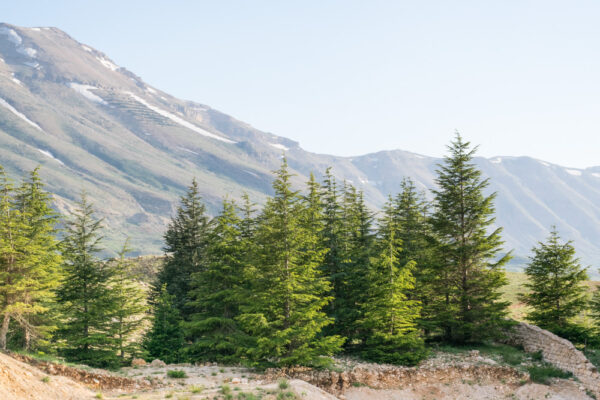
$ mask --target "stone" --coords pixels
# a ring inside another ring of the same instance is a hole
[[[134,358],[131,363],[131,366],[146,366],[147,364],[145,360],[140,358]]]
[[[157,368],[166,367],[166,363],[161,360],[157,359],[154,359],[150,364],[151,367]]]

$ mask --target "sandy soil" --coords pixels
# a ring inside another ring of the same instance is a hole
[[[4,354],[0,353],[0,399],[7,400],[30,400],[34,399],[55,400],[78,400],[93,399],[96,393],[73,381],[67,378],[56,376],[50,376],[31,366],[16,360]]]
[[[495,385],[485,385],[456,383],[451,385],[433,384],[398,390],[376,390],[364,387],[350,389],[344,393],[343,397],[347,400],[453,400],[457,399],[490,400],[502,399],[523,400],[534,400],[538,399],[553,400],[591,400],[575,381],[556,380],[550,385],[544,385],[531,383],[515,388],[499,383]]]

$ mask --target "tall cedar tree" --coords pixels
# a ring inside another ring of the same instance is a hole
[[[338,310],[339,306],[338,302],[342,298],[343,292],[341,273],[341,266],[343,257],[341,253],[342,218],[339,194],[335,177],[333,176],[331,168],[327,168],[322,187],[322,199],[324,211],[323,222],[323,228],[320,235],[320,239],[326,251],[321,266],[321,270],[330,282],[331,286],[331,295],[333,299],[326,307],[326,311],[329,317],[337,321],[339,315]],[[338,327],[337,322],[326,327],[324,331],[328,334],[335,334]]]
[[[245,349],[245,354],[256,363],[286,365],[314,365],[322,362],[321,356],[333,354],[340,349],[344,339],[337,336],[324,336],[320,334],[323,328],[333,322],[322,310],[332,299],[328,294],[331,287],[318,269],[323,260],[324,251],[315,250],[318,237],[307,224],[307,208],[301,196],[291,189],[291,178],[285,158],[273,184],[275,195],[268,200],[261,216],[256,235],[257,257],[254,290],[253,296],[243,308],[242,314],[238,319],[247,332],[256,338],[256,345]]]
[[[21,337],[22,347],[28,351],[32,345],[47,347],[52,334],[57,328],[56,323],[58,316],[55,301],[56,290],[61,281],[61,269],[62,257],[60,253],[57,227],[60,222],[60,217],[51,207],[52,198],[50,194],[44,190],[44,185],[39,175],[39,168],[35,168],[18,189],[16,199],[16,205],[25,223],[28,242],[26,254],[30,264],[25,274],[28,278],[27,303],[37,310],[17,319],[19,326],[18,332]]]
[[[146,353],[146,358],[149,360],[159,359],[167,363],[177,363],[182,361],[182,356],[184,344],[184,335],[182,325],[183,321],[173,301],[173,297],[168,292],[164,284],[155,300],[152,314],[152,325],[144,338],[142,345]]]
[[[145,314],[148,308],[146,302],[146,295],[139,282],[137,277],[132,273],[133,263],[126,259],[126,255],[131,252],[129,245],[129,240],[128,238],[119,252],[117,258],[110,263],[110,268],[112,269],[110,286],[114,303],[114,313],[112,317],[112,333],[115,338],[115,346],[118,356],[123,360],[125,356],[134,357],[140,352],[140,346],[133,338],[141,329],[145,319]]]
[[[575,256],[575,250],[571,242],[561,243],[559,235],[554,226],[545,244],[540,242],[538,246],[533,248],[534,254],[524,271],[530,280],[525,285],[531,292],[522,295],[522,300],[533,309],[527,315],[527,319],[537,325],[545,329],[556,330],[567,328],[573,318],[585,309],[587,305],[587,289],[583,282],[588,279],[586,269],[582,268]]]
[[[428,323],[432,318],[432,300],[435,296],[433,283],[436,278],[435,263],[434,259],[436,244],[431,229],[429,218],[429,205],[425,198],[424,194],[418,192],[413,181],[409,178],[404,178],[401,183],[401,190],[394,200],[394,214],[398,227],[398,235],[402,243],[402,251],[399,255],[399,264],[404,265],[411,261],[416,263],[413,273],[415,280],[415,288],[410,292],[410,297],[417,300],[421,303],[421,312],[420,325],[427,330]]]
[[[115,366],[117,359],[114,350],[114,339],[112,335],[112,320],[116,306],[111,287],[112,271],[108,264],[99,260],[97,255],[100,251],[102,220],[95,220],[93,206],[88,201],[84,192],[73,215],[67,226],[67,233],[63,241],[64,271],[65,275],[62,284],[57,293],[57,300],[61,304],[64,317],[57,334],[63,345],[62,353],[69,360],[100,367]]]
[[[444,339],[458,343],[475,342],[498,335],[503,331],[499,328],[506,325],[507,303],[500,300],[500,288],[507,283],[503,266],[510,258],[511,253],[498,257],[502,249],[501,228],[491,228],[495,221],[493,204],[496,194],[485,196],[483,192],[489,186],[489,179],[481,179],[481,173],[472,162],[476,148],[470,149],[470,144],[462,140],[461,136],[457,133],[456,138],[448,148],[450,153],[439,167],[436,180],[439,189],[433,191],[435,198],[435,211],[432,218],[433,229],[440,241],[439,252],[441,261],[435,291],[443,296],[436,311],[436,324],[443,331]]]
[[[246,261],[245,256],[246,245],[242,236],[242,225],[243,221],[238,215],[238,209],[232,201],[224,200],[222,212],[215,219],[214,228],[210,234],[206,251],[207,264],[206,268],[192,275],[192,289],[190,295],[192,299],[189,305],[194,311],[191,315],[190,322],[185,324],[186,332],[192,343],[188,349],[191,360],[230,362],[237,361],[237,354],[243,335],[235,319],[239,314],[239,305],[245,294],[243,290]]]
[[[211,224],[204,205],[199,194],[199,188],[196,180],[194,179],[186,194],[181,198],[176,217],[172,219],[165,235],[165,249],[166,259],[162,268],[159,272],[153,288],[153,296],[158,295],[165,284],[169,293],[173,296],[173,301],[184,319],[187,319],[191,310],[188,305],[191,300],[189,296],[191,278],[192,274],[201,271],[206,265],[206,254],[207,239],[210,232]]]
[[[48,313],[55,289],[59,283],[58,267],[61,261],[58,251],[58,244],[55,238],[57,219],[55,212],[50,208],[50,195],[44,191],[37,169],[31,172],[29,178],[16,190],[0,166],[0,314],[2,318],[2,324],[0,328],[0,348],[6,349],[8,332],[11,320],[17,323],[17,331],[23,336],[22,344],[25,349],[29,348],[33,339],[46,339],[53,328],[53,323],[42,315]]]
[[[341,214],[342,218],[339,241],[341,258],[339,287],[336,312],[336,333],[348,338],[345,346],[349,351],[364,338],[361,334],[361,322],[363,309],[361,305],[367,301],[365,296],[367,292],[368,283],[365,277],[369,271],[372,252],[374,248],[375,238],[373,227],[373,213],[369,211],[364,201],[363,193],[358,191],[351,185],[345,184],[342,196],[341,207]]]
[[[366,278],[368,285],[366,300],[363,304],[364,317],[363,324],[368,336],[364,348],[363,357],[378,362],[411,365],[417,364],[426,354],[423,340],[417,330],[416,322],[420,312],[420,302],[408,298],[410,291],[414,289],[415,280],[412,274],[415,265],[414,261],[402,264],[400,258],[402,242],[399,236],[399,229],[391,197],[384,207],[383,215],[379,223],[379,227],[375,253]]]

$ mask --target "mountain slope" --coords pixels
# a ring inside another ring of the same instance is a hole
[[[79,42],[57,28],[22,28],[0,23],[0,161],[14,177],[39,165],[60,210],[67,213],[82,189],[87,191],[106,220],[108,245],[114,249],[128,235],[139,253],[156,253],[160,251],[163,230],[180,196],[193,177],[197,177],[211,212],[217,212],[222,196],[238,197],[247,191],[253,200],[261,203],[270,192],[271,171],[277,168],[284,152],[296,174],[299,185],[310,172],[322,173],[327,166],[332,166],[337,177],[347,180],[363,190],[372,207],[379,207],[389,193],[395,193],[403,176],[413,177],[422,189],[434,187],[434,171],[440,160],[403,151],[387,151],[356,157],[339,157],[306,152],[294,141],[261,131],[205,105],[178,99],[146,84],[134,74],[114,64],[106,55]],[[583,170],[572,170],[525,157],[476,159],[484,173],[492,179],[492,190],[498,191],[498,224],[504,226],[507,248],[513,248],[519,257],[525,256],[535,241],[543,239],[550,225],[556,224],[565,237],[573,239],[585,262],[600,266],[600,167]]]

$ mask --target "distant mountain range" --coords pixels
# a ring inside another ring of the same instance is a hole
[[[40,164],[49,191],[55,193],[56,205],[62,212],[68,212],[82,190],[88,191],[100,215],[105,218],[107,245],[113,250],[129,235],[138,254],[160,253],[162,244],[162,234],[180,196],[193,177],[197,178],[210,211],[217,212],[223,195],[237,198],[245,191],[258,203],[271,193],[272,171],[280,165],[282,154],[286,155],[300,185],[312,170],[319,176],[330,165],[339,180],[346,180],[364,191],[368,202],[375,208],[381,206],[388,194],[395,194],[404,175],[413,178],[421,189],[433,188],[437,159],[400,150],[386,151],[354,157],[341,157],[307,152],[295,141],[259,130],[205,105],[176,98],[145,83],[133,73],[117,65],[104,53],[83,44],[56,28],[23,28],[0,23],[0,162],[14,178]],[[497,223],[505,228],[506,249],[515,249],[516,261],[522,262],[536,242],[545,238],[551,225],[555,224],[564,238],[573,239],[584,264],[600,268],[600,168],[571,169],[527,157],[496,157],[491,159],[477,158],[476,163],[492,181],[491,190],[497,191]]]

